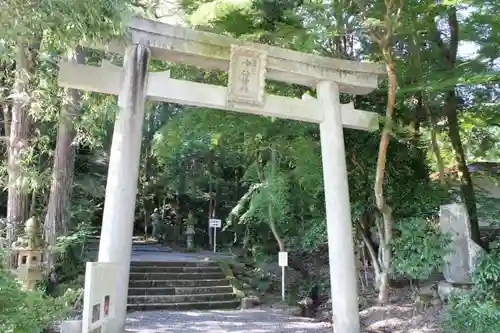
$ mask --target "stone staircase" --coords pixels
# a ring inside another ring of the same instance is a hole
[[[135,261],[131,262],[128,303],[128,311],[169,310],[186,310],[195,309],[199,310],[210,309],[236,309],[240,303],[233,291],[232,287],[226,278],[219,264],[213,261],[169,262]]]

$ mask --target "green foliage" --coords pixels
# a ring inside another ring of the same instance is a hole
[[[460,333],[478,332],[485,333],[495,333],[500,331],[500,250],[497,243],[492,250],[482,261],[477,267],[473,277],[474,284],[471,290],[454,294],[450,299],[444,324],[447,332]]]
[[[291,1],[287,0],[270,1],[264,0],[182,0],[182,6],[188,15],[188,19],[192,25],[205,27],[223,33],[229,33],[238,38],[248,40],[256,40],[261,42],[282,44],[298,44],[293,43],[294,39],[302,35],[301,17],[295,14],[295,10],[304,2],[300,0]]]
[[[40,290],[28,291],[22,290],[20,285],[13,275],[4,265],[0,265],[0,331],[7,333],[39,333],[55,321],[62,319],[68,313],[69,307],[68,301],[72,300],[73,296],[68,294],[64,297],[60,298],[52,298],[47,296]],[[1,260],[3,264],[3,257]]]
[[[447,236],[440,233],[437,219],[418,217],[412,217],[400,220],[395,224],[396,234],[392,242],[393,254],[392,270],[394,274],[420,280],[424,280],[430,277],[430,275],[439,271],[444,263],[444,256],[448,250],[449,240]]]
[[[205,25],[208,23],[221,23],[221,20],[225,20],[228,15],[239,13],[244,18],[244,14],[251,10],[252,6],[252,1],[250,0],[245,1],[237,0],[230,1],[224,0],[215,0],[215,1],[203,3],[190,17],[191,23],[195,26],[201,25]],[[238,21],[238,25],[241,26],[242,21]]]
[[[66,236],[61,236],[57,238],[57,242],[54,250],[57,256],[56,271],[58,283],[71,281],[84,275],[86,258],[88,254],[85,250],[85,247],[88,243],[90,237],[94,235],[96,229],[87,223],[80,223],[73,232]]]
[[[11,0],[0,3],[0,38],[5,38],[14,41],[24,37],[26,41],[36,36],[40,38],[42,34],[46,35],[45,43],[56,47],[73,46],[82,42],[101,42],[112,37],[120,36],[124,30],[123,22],[130,10],[128,2],[121,0],[98,0],[90,2],[56,0],[26,1]]]
[[[310,223],[310,227],[306,229],[305,233],[303,236],[302,244],[301,248],[306,251],[311,251],[315,250],[319,248],[324,248],[327,244],[327,227],[326,222],[324,218],[314,219],[309,221]]]

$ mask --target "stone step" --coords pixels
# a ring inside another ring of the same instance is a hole
[[[190,266],[182,267],[183,266],[177,267],[168,267],[146,266],[138,266],[134,267],[131,267],[130,270],[131,273],[215,273],[222,272],[221,268],[217,266],[211,267],[213,266],[201,267],[188,267]]]
[[[145,253],[143,252],[150,253],[169,253],[173,252],[172,248],[158,244],[133,244],[132,247],[132,252],[135,253]],[[99,248],[99,243],[88,243],[85,245],[85,249],[90,252],[98,252]]]
[[[170,267],[220,267],[219,263],[212,261],[167,261],[163,262],[159,261],[132,261],[130,266],[131,268],[140,267]]]
[[[135,304],[128,304],[128,311],[144,311],[167,310],[174,311],[197,310],[206,310],[210,309],[214,310],[227,309],[235,309],[240,306],[240,302],[238,299],[226,301],[208,302],[199,302],[177,303],[163,303]]]
[[[195,280],[218,279],[222,279],[226,277],[221,270],[220,272],[210,273],[150,273],[146,272],[144,273],[130,273],[130,281],[141,280],[165,280],[163,281],[172,280]]]
[[[207,294],[185,295],[154,295],[128,296],[128,304],[160,304],[183,303],[206,302],[211,302],[228,301],[233,300],[237,297],[232,293],[228,293],[224,294]]]
[[[128,292],[129,296],[159,295],[182,295],[205,294],[222,294],[233,293],[233,288],[229,285],[224,286],[202,287],[180,287],[182,288],[166,287],[162,288],[162,287],[136,288],[130,288]]]
[[[129,283],[129,288],[166,288],[179,288],[183,287],[187,288],[192,287],[205,287],[228,286],[228,279],[208,279],[206,280],[144,280],[131,280]]]
[[[165,252],[170,253],[168,252],[173,252],[172,248],[169,247],[161,244],[154,243],[150,244],[146,243],[136,243],[134,242],[132,247],[132,251],[135,252]]]

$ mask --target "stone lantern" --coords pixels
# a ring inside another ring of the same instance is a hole
[[[21,281],[24,288],[30,290],[36,289],[36,283],[43,278],[43,257],[44,251],[43,246],[43,242],[40,236],[38,223],[36,218],[32,217],[26,222],[24,235],[20,236],[12,245],[12,252],[15,258],[15,266],[14,271]]]

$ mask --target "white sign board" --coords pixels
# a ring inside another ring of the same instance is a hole
[[[288,253],[286,252],[279,252],[279,266],[282,267],[287,267],[288,265]]]
[[[222,222],[220,219],[209,219],[209,226],[213,228],[221,228]]]
[[[107,330],[107,322],[115,316],[115,292],[116,270],[116,264],[110,263],[87,262],[86,266],[83,313],[82,328],[82,333],[113,333]]]

